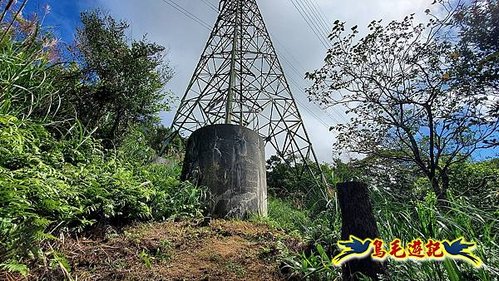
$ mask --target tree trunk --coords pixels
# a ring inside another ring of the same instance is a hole
[[[442,184],[441,191],[443,195],[442,199],[447,200],[447,192],[449,185],[449,181],[450,181],[449,177],[448,172],[444,170],[441,174]]]
[[[369,238],[374,239],[379,237],[379,235],[375,219],[369,197],[367,185],[359,182],[346,182],[337,185],[339,202],[342,216],[342,227],[341,240],[348,240],[351,234],[361,239]],[[378,274],[385,274],[385,264],[373,261],[369,255],[368,257],[361,259],[356,259],[346,262],[342,269],[343,273],[343,280],[350,280],[348,281],[361,280],[355,273],[359,272],[372,278],[372,280],[378,280]]]
[[[432,188],[436,196],[438,203],[439,206],[447,206],[448,204],[447,199],[447,195],[446,193],[449,182],[449,179],[447,174],[442,172],[441,176],[442,182],[441,184],[436,176],[430,179],[432,187]]]

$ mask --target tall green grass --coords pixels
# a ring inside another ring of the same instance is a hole
[[[50,43],[53,39],[50,35],[42,33],[37,22],[24,19],[19,12],[27,1],[22,1],[21,6],[13,4],[5,6],[0,3],[0,10],[3,16],[0,25],[0,114],[9,114],[23,120],[33,117],[41,121],[48,121],[56,114],[60,103],[58,91],[55,86],[57,74],[51,66],[54,49]]]
[[[461,236],[477,243],[476,255],[481,258],[484,263],[483,268],[477,269],[464,262],[448,260],[444,262],[424,262],[420,263],[410,262],[390,262],[390,275],[398,280],[495,280],[499,274],[499,219],[495,213],[476,207],[467,197],[457,197],[450,192],[447,207],[438,207],[436,197],[431,193],[426,196],[423,202],[399,202],[387,191],[376,191],[372,194],[378,225],[382,238],[390,241],[394,238],[399,238],[406,242],[416,238],[429,239],[442,239],[452,240]]]
[[[22,121],[13,116],[0,114],[0,267],[9,270],[17,269],[12,265],[29,264],[33,259],[42,258],[46,255],[42,244],[55,238],[58,233],[79,232],[97,223],[104,224],[121,224],[138,220],[161,220],[175,216],[194,216],[200,214],[202,206],[203,190],[179,179],[177,162],[170,165],[148,164],[138,165],[123,155],[129,155],[124,151],[105,155],[98,144],[90,138],[83,145],[79,139],[55,140],[43,126],[27,121]]]
[[[187,182],[179,181],[180,165],[173,158],[169,165],[152,164],[154,152],[144,144],[144,137],[137,128],[131,128],[130,136],[119,149],[104,150],[99,141],[91,137],[92,128],[85,128],[78,120],[65,112],[62,121],[59,115],[60,96],[56,85],[61,73],[52,60],[52,48],[44,46],[51,37],[40,36],[38,23],[26,21],[16,14],[18,3],[0,1],[0,195],[0,270],[28,274],[30,266],[54,264],[63,267],[64,272],[70,271],[63,257],[52,248],[52,243],[59,235],[79,233],[97,224],[121,225],[130,221],[161,220],[173,217],[199,215],[203,207],[204,191]],[[53,124],[63,121],[67,123],[59,128]],[[20,6],[27,2],[21,1]]]
[[[441,262],[431,261],[421,262],[403,261],[405,262],[388,261],[388,277],[392,280],[479,280],[488,281],[496,280],[499,275],[499,219],[496,212],[475,206],[468,197],[456,196],[450,191],[449,196],[448,207],[437,206],[436,197],[431,193],[426,196],[423,201],[412,201],[402,202],[388,191],[380,190],[374,190],[370,193],[381,238],[388,242],[398,237],[403,241],[408,242],[418,238],[425,240],[431,239],[450,240],[461,237],[477,243],[477,247],[474,253],[483,261],[484,265],[478,269],[465,262],[447,259]],[[331,252],[327,251],[329,255],[324,255],[324,248],[333,247],[339,236],[340,225],[333,223],[333,227],[324,229],[321,237],[331,237],[329,241],[315,238],[316,248],[310,253],[302,253],[296,256],[289,257],[286,262],[295,275],[306,280],[341,280],[341,269],[331,266]],[[331,216],[329,220],[336,220]],[[335,214],[333,209],[330,214]],[[322,229],[319,223],[318,228]]]
[[[268,217],[260,217],[260,216],[251,218],[252,221],[261,222],[265,223],[274,228],[280,230],[282,230],[290,234],[295,234],[301,236],[312,224],[307,210],[301,210],[299,209],[291,203],[278,198],[272,197],[268,197]]]

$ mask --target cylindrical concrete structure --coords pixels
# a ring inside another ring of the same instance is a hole
[[[182,179],[204,186],[208,187],[211,194],[210,209],[212,216],[226,218],[244,218],[251,214],[267,215],[267,192],[264,142],[258,133],[242,126],[227,124],[207,126],[197,130],[189,137],[182,172]]]

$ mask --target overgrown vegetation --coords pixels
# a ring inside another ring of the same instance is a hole
[[[58,238],[100,232],[105,228],[129,225],[134,222],[161,221],[171,218],[191,218],[202,214],[205,195],[204,189],[179,180],[181,154],[164,154],[160,165],[153,162],[161,154],[164,136],[170,132],[158,122],[159,110],[167,110],[171,97],[162,88],[173,73],[163,61],[163,47],[145,40],[129,42],[124,33],[128,25],[99,12],[83,13],[77,42],[70,54],[62,54],[56,40],[33,20],[24,19],[20,12],[27,1],[0,1],[0,269],[9,274],[27,275],[33,267],[52,267],[63,273],[63,278],[71,279],[71,263],[56,246]],[[389,110],[371,111],[372,106],[384,106],[388,96],[379,97],[376,82],[380,72],[372,72],[367,84],[358,84],[354,77],[349,82],[358,85],[372,85],[371,92],[377,99],[359,105],[358,111],[364,120],[351,124],[357,136],[366,132],[363,121],[379,122],[379,116],[410,113],[410,118],[390,129],[378,123],[383,128],[370,135],[385,141],[361,142],[360,152],[371,152],[366,158],[345,164],[336,159],[333,165],[321,164],[329,188],[312,188],[318,182],[307,173],[296,175],[296,169],[277,157],[268,160],[269,217],[252,219],[268,224],[272,230],[285,232],[307,245],[299,254],[288,248],[279,239],[273,244],[274,234],[260,224],[254,224],[256,231],[249,231],[250,223],[228,222],[236,235],[265,244],[260,255],[283,258],[283,270],[290,278],[310,280],[333,280],[341,278],[340,269],[332,266],[331,259],[337,252],[335,243],[339,239],[341,223],[334,187],[339,182],[358,180],[368,183],[381,237],[387,241],[396,238],[407,241],[417,238],[451,239],[462,236],[478,243],[477,255],[483,260],[485,267],[476,269],[462,262],[389,263],[390,280],[496,280],[499,271],[499,160],[474,161],[470,157],[477,147],[465,148],[478,142],[485,147],[497,146],[497,126],[485,138],[475,138],[472,128],[497,124],[497,111],[494,103],[487,104],[489,111],[479,111],[466,123],[460,123],[463,106],[461,101],[449,100],[449,91],[470,90],[470,85],[483,85],[473,90],[497,95],[497,17],[497,1],[486,1],[486,5],[461,6],[451,23],[461,26],[461,42],[431,42],[431,50],[422,49],[426,44],[416,46],[434,71],[428,81],[389,97],[395,102],[408,93],[417,100],[429,88],[436,86],[424,108],[438,106],[437,110],[415,111],[407,108],[407,101],[391,103]],[[414,27],[421,32],[424,26],[412,26],[412,17],[400,23],[390,23],[388,29],[376,22],[371,25],[374,33],[352,48],[331,51],[321,74],[328,73],[332,61],[355,57],[358,64],[363,65],[371,51],[379,55],[393,47],[406,48]],[[178,244],[156,239],[152,250],[142,245],[133,245],[138,252],[131,260],[139,260],[148,268],[173,258]],[[182,242],[201,237],[207,241],[229,234],[215,221],[208,227],[197,223],[182,225],[193,236],[181,237]],[[237,278],[249,277],[242,261],[225,261],[219,256],[209,256],[210,245],[205,245],[207,263],[221,266]],[[466,96],[478,109],[485,100],[466,92]],[[451,45],[457,53],[451,53],[443,67],[435,56],[447,56]],[[344,24],[338,22],[332,38],[339,39]],[[477,24],[485,21],[493,32],[484,34]],[[447,132],[428,136],[428,125]],[[429,125],[429,117],[437,114],[442,125]],[[399,69],[398,83],[406,87],[405,72]],[[234,236],[231,246],[243,253],[244,248]],[[180,234],[170,228],[160,233],[179,238]],[[422,79],[421,74],[414,70],[410,79]],[[251,272],[256,272],[266,265],[260,261]],[[343,61],[344,71],[357,65]],[[135,241],[133,235],[125,232],[126,242]],[[440,147],[445,137],[453,147]],[[337,44],[353,44],[352,36]],[[344,89],[337,76],[337,83],[331,89]],[[317,94],[328,102],[328,91]],[[397,39],[393,46],[379,41]],[[126,259],[127,251],[120,249],[121,258]],[[368,48],[372,44],[386,48]],[[425,28],[442,23],[435,21]],[[412,64],[414,57],[405,57]],[[381,62],[372,67],[384,67]],[[396,134],[405,131],[405,137]]]
[[[51,238],[62,231],[80,232],[97,223],[102,224],[122,225],[132,221],[161,220],[175,216],[191,216],[196,214],[200,207],[201,190],[187,183],[183,183],[178,180],[179,172],[176,162],[171,166],[155,164],[136,165],[134,159],[128,158],[128,153],[121,150],[105,155],[102,148],[91,139],[84,140],[70,139],[56,141],[43,126],[26,121],[21,121],[9,115],[3,115],[0,119],[0,129],[2,153],[0,159],[0,183],[2,187],[0,194],[0,202],[3,207],[0,211],[1,223],[0,233],[1,249],[0,255],[5,259],[4,266],[8,266],[9,260],[26,262],[25,258],[31,256],[39,257],[43,253],[39,243]]]
[[[361,153],[367,158],[344,164],[338,160],[332,168],[334,178],[328,183],[356,180],[368,183],[381,238],[388,242],[397,237],[407,242],[416,238],[429,239],[453,239],[461,236],[478,243],[477,255],[484,261],[484,266],[478,270],[465,263],[448,260],[444,262],[403,263],[389,262],[388,277],[392,280],[494,280],[499,276],[498,211],[499,193],[497,159],[477,161],[472,160],[474,153],[481,149],[492,157],[497,144],[498,125],[497,112],[497,35],[497,1],[438,1],[437,8],[443,10],[447,17],[431,16],[428,23],[416,24],[412,15],[399,22],[395,21],[384,25],[379,21],[372,21],[368,35],[356,41],[357,27],[353,27],[351,35],[343,36],[345,24],[337,21],[330,37],[334,46],[328,51],[324,67],[308,75],[316,83],[310,90],[312,97],[327,105],[347,104],[354,114],[350,123],[337,125],[340,135],[336,144],[338,148]],[[329,239],[313,240],[309,251],[290,259],[287,263],[300,278],[311,280],[329,280],[341,278],[341,270],[330,265],[341,224],[333,218],[339,215],[332,200],[322,199],[322,213],[327,212],[330,216],[323,216],[330,226],[320,233]],[[304,189],[291,181],[275,180],[286,173],[278,169],[270,171],[271,183],[289,184],[289,190]],[[316,209],[317,202],[309,202],[301,207],[305,210]]]
[[[159,128],[157,116],[165,104],[164,96],[160,91],[167,79],[162,79],[161,58],[157,53],[163,50],[160,46],[136,41],[129,48],[123,35],[126,27],[124,23],[116,24],[111,18],[98,13],[83,14],[84,31],[80,32],[80,51],[86,53],[76,63],[62,64],[53,38],[42,30],[37,21],[23,18],[20,12],[26,1],[16,4],[12,0],[0,6],[0,108],[0,269],[25,275],[35,263],[58,267],[68,274],[70,269],[63,256],[51,246],[59,235],[82,233],[100,225],[120,226],[135,221],[163,220],[174,217],[193,217],[201,214],[204,190],[179,180],[180,166],[176,155],[170,156],[167,164],[153,164],[156,152],[146,144],[156,142],[145,137],[144,132]],[[107,45],[110,41],[119,46],[124,59],[108,52],[105,58],[97,44]],[[79,105],[75,100],[85,101],[89,106]],[[138,65],[123,65],[124,60]],[[93,99],[98,94],[105,102]],[[102,63],[101,68],[95,69],[97,63]],[[83,73],[88,80],[81,80]],[[113,73],[112,78],[105,73]],[[134,75],[143,79],[133,79]],[[133,73],[125,72],[129,68]]]
[[[381,238],[388,242],[398,237],[404,241],[410,241],[416,238],[429,239],[451,239],[462,236],[479,244],[476,253],[486,265],[479,270],[463,262],[447,261],[442,263],[436,262],[413,263],[415,262],[390,263],[388,273],[391,280],[493,280],[499,272],[498,246],[499,220],[497,204],[499,197],[499,171],[496,160],[476,162],[467,161],[464,165],[454,167],[450,172],[451,176],[449,191],[448,207],[444,208],[438,207],[436,196],[431,191],[431,186],[424,176],[406,178],[386,177],[386,170],[380,169],[377,174],[371,159],[365,159],[346,165],[339,162],[332,168],[337,181],[361,180],[370,184],[371,190],[371,198]],[[290,196],[282,199],[272,199],[270,202],[268,224],[291,231],[307,240],[309,245],[307,250],[298,255],[291,255],[286,261],[286,267],[290,268],[295,276],[309,280],[332,280],[341,276],[341,269],[333,266],[330,259],[337,253],[336,242],[339,238],[341,224],[334,200],[323,199],[319,204],[314,200],[298,207]],[[276,178],[282,170],[269,172]],[[298,186],[289,186],[291,191]],[[291,216],[297,219],[290,220]],[[316,208],[320,205],[322,209]],[[273,209],[278,206],[278,210]]]

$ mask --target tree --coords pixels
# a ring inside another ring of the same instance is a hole
[[[327,200],[328,195],[323,192],[333,192],[328,189],[323,189],[321,180],[325,180],[328,186],[334,186],[338,181],[336,176],[331,166],[325,163],[319,165],[320,167],[310,160],[306,162],[296,161],[291,157],[283,159],[278,156],[274,155],[266,162],[267,174],[267,182],[269,193],[272,196],[294,202],[298,206],[310,205],[309,207],[317,204],[319,200]],[[324,175],[323,179],[315,176],[320,174]]]
[[[297,205],[303,205],[306,197],[311,194],[313,187],[316,183],[315,179],[312,176],[306,169],[304,163],[299,162],[294,166],[289,165],[290,159],[286,161],[277,156],[273,155],[267,162],[266,169],[267,167],[267,183],[269,191],[269,194],[276,197],[293,201],[299,201]],[[315,169],[315,164],[310,166]],[[306,171],[300,174],[298,171]]]
[[[312,98],[327,106],[344,105],[352,115],[349,123],[333,126],[339,133],[335,148],[402,162],[413,162],[428,179],[437,198],[444,201],[449,184],[449,170],[452,165],[463,162],[477,150],[493,147],[498,134],[499,122],[488,102],[491,96],[497,97],[497,91],[489,92],[486,83],[472,83],[473,87],[458,86],[462,79],[455,67],[460,59],[459,48],[462,37],[451,38],[452,19],[460,9],[453,9],[443,18],[431,17],[427,23],[415,24],[413,14],[400,21],[392,21],[384,27],[379,20],[370,22],[368,35],[357,40],[358,28],[353,26],[351,33],[344,35],[345,23],[336,21],[331,36],[332,48],[328,50],[323,68],[306,75],[315,83],[308,91]]]
[[[78,118],[88,129],[96,128],[96,137],[103,139],[104,145],[108,148],[120,144],[129,129],[134,126],[153,126],[159,122],[159,111],[168,109],[168,101],[172,96],[163,89],[165,84],[171,77],[171,69],[163,63],[164,53],[165,48],[157,44],[148,42],[145,38],[139,41],[128,39],[125,34],[128,24],[123,21],[117,21],[110,16],[97,11],[83,13],[81,17],[83,25],[78,31],[75,52],[78,65],[76,72],[70,72],[70,85],[74,79],[83,81],[69,93],[71,103],[75,105]]]
[[[469,161],[452,169],[450,173],[450,184],[453,194],[458,197],[465,197],[467,202],[471,205],[477,206],[481,210],[486,210],[499,216],[499,158],[491,160],[478,162],[473,162]]]
[[[367,184],[373,189],[381,189],[390,194],[392,199],[401,202],[408,202],[422,200],[426,195],[427,188],[420,188],[417,181],[423,176],[418,168],[412,162],[402,162],[386,158],[382,159],[378,157],[372,156],[343,163],[338,159],[335,168],[336,171],[340,167],[345,167],[350,171],[354,171],[354,177],[345,177],[350,181],[359,181]]]
[[[456,63],[456,70],[461,78],[461,86],[465,85],[470,88],[474,86],[473,84],[484,84],[489,87],[484,88],[489,91],[499,91],[499,4],[497,0],[475,0],[471,4],[461,6],[453,19],[453,23],[460,38],[457,50],[458,50],[459,58]],[[499,100],[496,99],[492,109],[497,118],[499,115]]]

